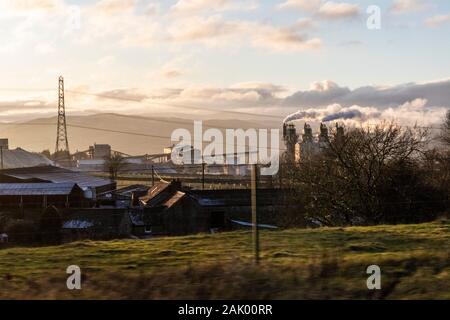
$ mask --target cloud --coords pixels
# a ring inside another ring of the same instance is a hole
[[[239,23],[224,20],[221,15],[214,15],[206,18],[200,17],[194,17],[176,22],[169,28],[170,40],[177,42],[204,41],[208,41],[213,42],[219,38],[237,33],[240,27]]]
[[[450,14],[446,14],[448,15],[436,15],[429,18],[425,20],[425,24],[429,27],[435,27],[445,23],[450,22]]]
[[[55,47],[53,44],[45,43],[40,43],[35,46],[35,50],[38,54],[45,55],[50,54],[56,51]]]
[[[101,58],[97,61],[97,63],[99,66],[104,67],[111,66],[116,60],[116,58],[112,55],[108,55]]]
[[[244,83],[239,83],[232,86],[223,88],[217,87],[193,86],[182,88],[157,88],[145,90],[134,88],[125,88],[101,91],[89,96],[98,103],[101,101],[112,105],[116,103],[123,108],[123,101],[150,103],[154,100],[171,103],[177,102],[182,103],[194,102],[198,105],[205,105],[224,106],[231,108],[247,106],[262,105],[272,105],[278,102],[281,96],[286,90],[284,87],[270,83],[254,82],[248,82]]]
[[[317,12],[317,15],[324,18],[333,19],[344,19],[353,18],[359,15],[359,9],[358,5],[354,4],[346,3],[339,3],[331,1],[328,1],[321,6]]]
[[[118,44],[124,47],[146,47],[153,46],[162,41],[162,36],[163,28],[159,21],[150,17],[147,8],[141,11],[136,10],[137,0],[102,0],[92,5],[82,7],[82,20],[81,28],[74,36],[74,43],[85,45],[97,44],[103,42],[111,44]]]
[[[19,111],[20,109],[24,109],[28,110],[33,109],[47,108],[52,106],[56,104],[37,99],[31,99],[29,100],[20,100],[4,101],[0,101],[0,110],[1,112],[12,111]]]
[[[128,11],[133,10],[136,4],[136,0],[101,0],[94,4],[93,10],[100,14],[109,15],[113,15],[123,13],[124,11]]]
[[[167,69],[162,71],[164,72],[162,73],[165,78],[170,79],[177,78],[183,75],[184,74],[180,71],[175,69]]]
[[[317,38],[308,39],[307,35],[302,33],[294,27],[286,27],[280,28],[267,25],[263,25],[255,26],[249,25],[245,28],[252,33],[251,40],[254,47],[267,48],[275,52],[291,52],[318,49],[322,47],[322,43],[321,39]]]
[[[301,9],[309,12],[318,10],[320,7],[322,0],[288,0],[278,5],[279,10],[280,9]]]
[[[164,13],[160,13],[161,8],[157,2],[151,2],[144,6],[137,0],[100,0],[93,3],[78,6],[79,18],[75,29],[70,23],[75,10],[62,0],[20,0],[8,2],[7,5],[27,16],[26,20],[19,17],[15,28],[9,32],[10,39],[5,39],[5,44],[0,46],[0,53],[13,53],[31,43],[37,53],[45,54],[50,52],[50,46],[44,47],[43,43],[63,39],[66,43],[78,46],[111,46],[117,45],[128,48],[144,48],[167,45],[176,50],[191,44],[200,44],[209,47],[235,48],[249,47],[257,49],[268,49],[272,52],[297,52],[316,49],[322,47],[322,41],[317,37],[310,37],[307,32],[317,24],[310,19],[301,19],[288,25],[278,25],[263,23],[253,19],[246,19],[225,17],[218,13],[230,10],[249,10],[258,6],[259,0],[238,1],[234,0],[180,0]],[[46,11],[29,18],[27,8]],[[168,77],[176,76],[177,72],[167,72]],[[9,12],[12,10],[1,10],[5,4],[0,2],[0,11]],[[174,10],[178,12],[183,11],[183,15],[172,15]]]
[[[364,86],[353,90],[346,87],[342,87],[331,81],[326,81],[313,84],[312,89],[305,91],[298,91],[285,99],[284,104],[288,106],[309,106],[313,107],[329,105],[335,103],[345,106],[358,105],[369,105],[381,108],[387,108],[405,103],[417,99],[426,99],[430,105],[437,106],[450,106],[450,80],[439,81],[426,83],[411,83],[389,87]]]
[[[261,82],[242,82],[231,86],[230,88],[235,89],[249,89],[256,90],[262,94],[266,93],[270,94],[281,93],[288,91],[286,90],[288,89],[283,86],[277,85],[271,83]]]
[[[360,14],[359,6],[357,4],[353,4],[344,2],[338,2],[330,1],[324,2],[321,0],[288,0],[278,5],[278,9],[300,9],[312,13],[321,18],[326,19],[343,19],[354,18]]]
[[[214,8],[214,10],[223,9],[229,6],[231,2],[230,0],[178,0],[171,8],[172,11],[176,13],[195,13]]]
[[[260,94],[256,91],[239,91],[227,90],[216,94],[211,97],[213,100],[217,100],[222,102],[225,101],[230,101],[251,102],[258,102],[261,98]]]
[[[146,6],[145,10],[145,14],[147,15],[154,16],[160,14],[161,10],[160,4],[158,3],[150,3]]]
[[[395,14],[402,14],[419,11],[425,8],[426,6],[423,0],[394,0],[390,9],[390,13],[391,12]]]
[[[207,11],[216,12],[226,11],[233,10],[239,10],[239,11],[256,9],[259,5],[259,1],[253,0],[243,0],[239,1],[231,0],[178,0],[170,9],[171,13],[178,15],[192,15],[202,13]]]
[[[98,99],[105,99],[129,101],[141,102],[147,99],[148,95],[144,93],[143,93],[139,90],[134,88],[128,89],[130,88],[127,88],[123,89],[117,89],[99,92],[92,96]]]
[[[166,106],[190,106],[203,107],[213,110],[240,110],[257,114],[267,111],[272,114],[285,114],[295,107],[300,110],[287,117],[286,121],[301,120],[318,122],[323,121],[342,121],[355,124],[366,123],[374,123],[385,120],[394,120],[405,125],[437,125],[441,122],[446,111],[450,109],[450,80],[446,80],[424,83],[413,83],[389,87],[366,86],[352,90],[329,80],[313,83],[309,89],[286,96],[287,88],[276,84],[260,82],[245,82],[226,87],[215,87],[195,86],[172,88],[123,88],[99,91],[90,95],[81,95],[75,92],[90,92],[89,87],[80,87],[66,92],[71,103],[70,112],[82,114],[87,112],[86,106],[97,111],[125,113],[130,112],[150,112],[156,109],[164,112]],[[56,113],[55,99],[51,96],[0,102],[0,111],[4,120],[30,118],[31,114]]]
[[[198,41],[211,46],[237,45],[244,46],[250,45],[257,48],[265,48],[275,52],[290,52],[307,50],[320,48],[322,44],[321,39],[317,38],[309,39],[305,32],[311,25],[310,21],[302,20],[290,26],[280,27],[256,22],[238,21],[227,21],[220,15],[214,15],[206,18],[202,17],[192,17],[188,19],[184,19],[176,23],[169,29],[170,41],[177,43],[182,43]]]
[[[297,22],[293,24],[293,27],[299,29],[303,30],[308,29],[313,29],[317,27],[318,25],[317,21],[314,20],[310,18],[302,18],[297,21]]]
[[[19,12],[40,11],[51,11],[59,9],[64,6],[64,0],[3,0],[3,6],[15,11]]]
[[[340,43],[339,45],[341,46],[348,47],[359,46],[363,45],[363,42],[358,40],[352,40],[348,41],[345,41]]]

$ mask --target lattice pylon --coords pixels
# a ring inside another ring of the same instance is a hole
[[[58,113],[57,136],[55,153],[62,152],[66,152],[69,157],[70,154],[69,149],[66,120],[65,111],[64,87],[64,79],[61,75],[59,78],[58,101]]]

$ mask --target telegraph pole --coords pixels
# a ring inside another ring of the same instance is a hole
[[[258,165],[253,163],[251,174],[251,195],[252,217],[253,240],[255,259],[255,263],[258,264],[260,259],[259,253],[260,249],[259,242],[258,214],[257,205],[257,195],[259,174],[258,169]]]
[[[3,150],[3,146],[0,146],[0,150],[1,156],[0,154],[1,160],[1,168],[2,170],[4,169],[4,165]]]
[[[202,190],[205,190],[205,171],[206,163],[204,162],[202,162]]]
[[[282,160],[279,164],[279,186],[281,190],[282,188],[282,178],[283,180],[282,175]]]
[[[153,164],[151,169],[152,181],[152,186],[156,185],[155,184],[155,173],[154,166]]]

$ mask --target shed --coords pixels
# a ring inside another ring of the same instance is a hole
[[[0,206],[5,207],[37,208],[42,207],[46,208],[50,205],[54,205],[56,207],[74,207],[81,206],[84,198],[83,190],[75,183],[0,183]]]
[[[0,183],[23,183],[32,182],[55,183],[75,183],[85,192],[87,197],[95,198],[96,194],[97,194],[113,190],[116,188],[116,183],[108,179],[101,178],[88,175],[78,172],[54,166],[38,166],[36,167],[20,168],[0,170]]]

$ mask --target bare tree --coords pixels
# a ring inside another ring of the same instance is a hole
[[[120,155],[118,154],[114,154],[109,157],[106,157],[104,167],[105,165],[105,171],[109,172],[110,176],[110,179],[114,181],[118,178],[118,174],[126,165],[125,159]]]
[[[421,176],[419,163],[422,157],[428,141],[428,131],[418,128],[403,128],[393,123],[383,123],[374,127],[358,128],[349,129],[339,138],[330,139],[328,146],[320,153],[304,159],[292,167],[288,174],[290,178],[290,185],[308,198],[305,207],[307,217],[326,225],[369,224],[379,223],[406,214],[406,206],[411,209],[413,204],[419,203],[420,197],[428,196],[428,192],[422,192],[426,187]],[[400,208],[393,205],[401,203],[407,204]],[[416,191],[421,192],[426,195],[417,195]]]
[[[442,126],[442,130],[441,139],[443,143],[450,147],[450,110],[448,110],[445,117],[444,122]]]

